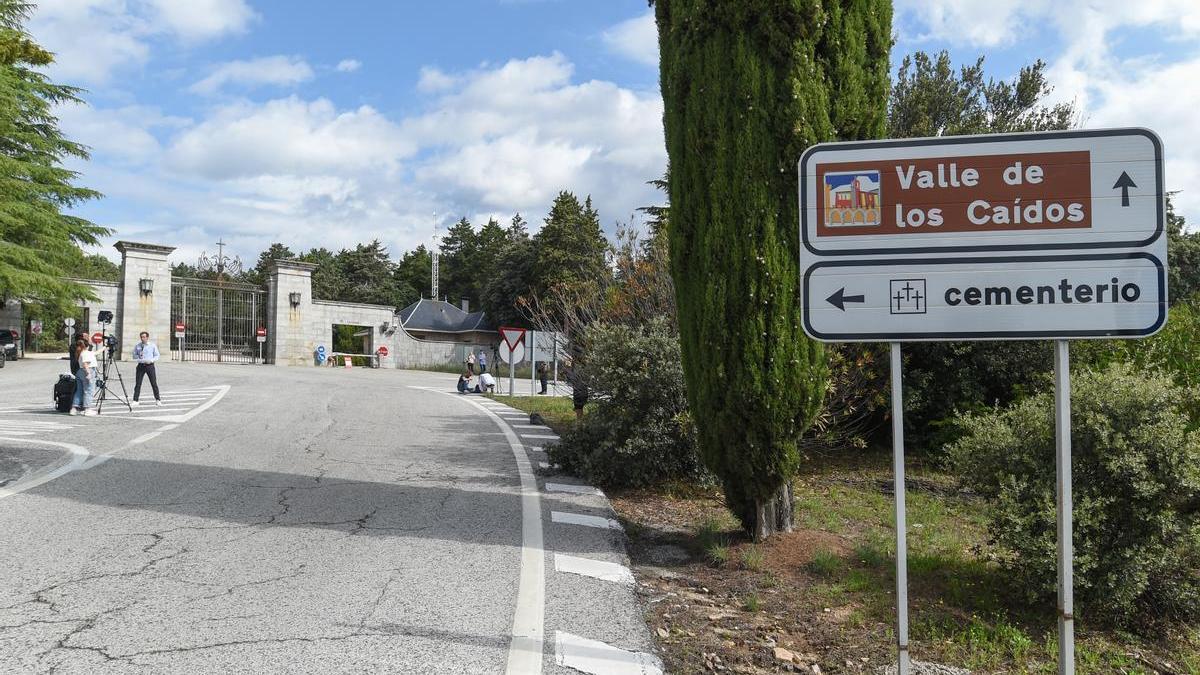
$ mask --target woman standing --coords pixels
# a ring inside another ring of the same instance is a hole
[[[466,363],[467,373],[470,375],[474,375],[476,361],[475,356],[473,352],[468,352]]]
[[[98,414],[90,407],[95,393],[95,386],[97,375],[97,363],[95,355],[88,347],[88,343],[82,339],[76,341],[75,350],[78,368],[75,374],[76,380],[76,387],[73,407],[68,413],[74,416],[78,411],[85,416],[94,416]]]

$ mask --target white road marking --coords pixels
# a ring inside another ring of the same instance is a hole
[[[0,489],[0,499],[12,496],[55,479],[67,473],[82,467],[90,456],[90,452],[85,448],[74,444],[40,440],[27,440],[0,436],[0,441],[6,440],[37,445],[46,445],[64,448],[71,452],[71,460],[67,463],[8,487]]]
[[[556,630],[556,639],[555,658],[556,664],[594,675],[663,675],[663,663],[656,656],[647,653],[624,650],[598,641],[588,639]]]
[[[591,486],[545,482],[544,489],[548,492],[560,492],[576,494],[582,494],[604,496],[604,493],[600,490]]]
[[[506,675],[539,675],[542,671],[544,641],[545,569],[540,496],[530,462],[518,437],[500,417],[478,401],[429,387],[412,387],[440,393],[466,401],[491,417],[507,438],[520,474],[522,514],[522,543],[521,566],[517,600],[512,626],[512,637],[507,658]]]
[[[522,438],[529,439],[546,439],[559,440],[559,437],[555,435],[537,434],[521,434]]]
[[[577,525],[596,528],[623,531],[623,529],[619,522],[614,519],[568,512],[551,511],[552,522],[564,524]]]
[[[131,414],[136,415],[140,413],[157,413],[173,411],[181,411],[188,410],[188,407],[170,407],[166,406],[160,407],[135,407],[131,410],[122,408],[112,410],[106,409],[101,414],[102,416],[115,415],[126,415]]]
[[[134,446],[151,440],[164,432],[177,428],[180,424],[168,424],[160,427],[154,431],[135,438],[123,446],[100,455],[94,456],[81,467],[82,470],[87,470],[104,463],[120,452]]]
[[[230,385],[219,385],[211,388],[213,395],[209,400],[191,410],[192,411],[179,415],[175,415],[144,417],[139,419],[154,420],[168,422],[172,422],[181,424],[188,421],[218,403],[230,390]]]
[[[552,466],[549,462],[541,461],[538,463],[540,468],[543,469],[548,470],[552,468]]]
[[[633,574],[629,568],[620,564],[555,553],[554,558],[556,571],[586,576],[606,581],[631,585],[635,582]]]

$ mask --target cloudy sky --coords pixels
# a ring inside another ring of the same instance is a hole
[[[79,166],[85,185],[101,190],[107,198],[80,209],[83,215],[115,229],[117,237],[179,246],[175,260],[190,260],[221,237],[246,259],[276,240],[299,250],[321,245],[334,249],[378,237],[398,256],[464,215],[478,223],[493,214],[505,222],[517,210],[536,226],[560,188],[592,196],[608,228],[635,218],[634,209],[660,199],[646,184],[665,168],[654,23],[644,0],[454,0],[450,2],[371,0],[41,0],[30,31],[59,57],[51,73],[60,81],[86,87],[89,105],[61,109],[62,125],[73,138],[93,147],[93,161]],[[1200,223],[1200,136],[1195,131],[1200,94],[1200,2],[1189,0],[897,0],[895,63],[910,51],[948,49],[959,62],[987,54],[990,75],[1007,78],[1035,57],[1047,60],[1058,98],[1076,101],[1087,127],[1148,126],[1164,137],[1167,154],[1167,182],[1185,215]]]

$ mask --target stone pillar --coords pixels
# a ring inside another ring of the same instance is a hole
[[[312,313],[312,291],[311,276],[316,264],[289,260],[275,260],[271,266],[268,286],[267,329],[272,361],[275,365],[314,366],[314,346],[308,338],[306,321]],[[292,294],[298,294],[299,304],[293,307]]]
[[[152,340],[158,344],[160,351],[169,351],[171,331],[171,274],[168,257],[175,247],[125,241],[118,241],[114,246],[122,255],[122,282],[118,297],[118,311],[113,324],[109,325],[108,330],[119,337],[117,357],[124,360],[132,353],[132,347],[138,340],[139,333],[144,330],[150,333]],[[142,290],[143,280],[148,280],[149,286],[148,292]]]

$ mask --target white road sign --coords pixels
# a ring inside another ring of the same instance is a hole
[[[1062,251],[1109,248],[1138,248],[1151,244],[1162,231],[1164,222],[1162,146],[1156,135],[1146,129],[1114,129],[821,144],[809,149],[800,160],[802,240],[806,254],[825,256],[854,256],[909,252],[937,253],[975,251]]]
[[[525,360],[527,348],[523,340],[518,344],[515,350],[510,350],[507,343],[502,340],[499,345],[497,351],[499,356],[503,362],[511,364],[514,363],[520,363]]]
[[[1142,253],[1048,256],[949,257],[937,259],[905,258],[877,260],[840,260],[815,263],[806,270],[804,314],[805,332],[818,339],[827,341],[1064,338],[1140,336],[1156,332],[1166,319],[1165,270],[1158,258]]]
[[[1107,130],[824,144],[812,147],[801,160],[801,273],[805,332],[823,341],[873,341],[1138,337],[1154,333],[1166,322],[1166,248],[1161,141],[1147,129]]]

